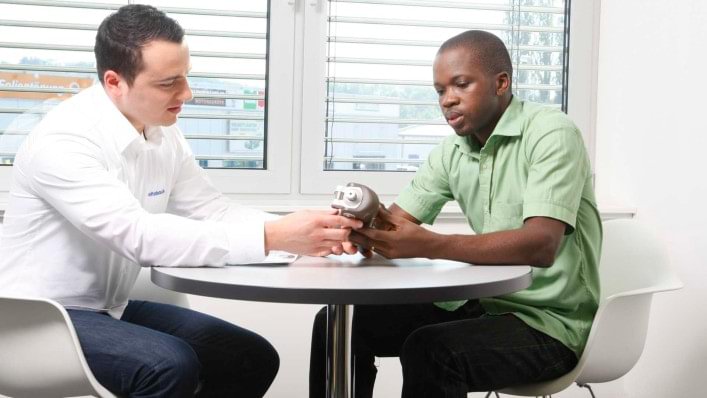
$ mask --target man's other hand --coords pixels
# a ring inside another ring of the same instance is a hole
[[[272,250],[281,250],[302,255],[319,256],[325,256],[331,254],[340,254],[351,251],[353,246],[348,241],[351,230],[360,228],[364,225],[361,221],[337,215],[338,210],[331,209],[318,211],[306,210],[295,212],[276,220],[265,223],[265,249],[266,253]]]
[[[380,211],[377,217],[382,225],[386,225],[386,230],[367,228],[358,229],[350,234],[350,240],[354,243],[389,258],[430,257],[434,249],[434,245],[439,235],[424,228],[407,218],[387,211]]]

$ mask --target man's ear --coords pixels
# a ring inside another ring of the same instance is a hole
[[[496,75],[496,95],[501,96],[505,94],[510,88],[511,84],[511,80],[510,75],[506,72],[501,72]]]
[[[124,79],[116,72],[112,70],[106,70],[103,76],[103,84],[105,89],[112,97],[116,98],[122,96],[126,83]]]

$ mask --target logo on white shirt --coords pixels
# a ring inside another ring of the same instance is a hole
[[[164,194],[166,190],[162,189],[161,190],[149,192],[148,195],[148,197],[152,197]]]

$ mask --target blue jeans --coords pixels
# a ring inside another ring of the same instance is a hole
[[[101,384],[117,395],[133,397],[211,397],[262,397],[270,386],[279,368],[279,357],[274,348],[262,337],[252,332],[211,316],[177,306],[143,301],[130,301],[121,319],[117,320],[104,313],[79,310],[68,310],[90,369]]]
[[[376,376],[375,357],[400,357],[403,373],[403,398],[465,398],[471,391],[492,391],[505,387],[557,378],[573,369],[577,362],[576,354],[560,342],[530,327],[513,315],[488,316],[477,300],[471,300],[455,311],[450,312],[429,304],[385,305],[355,305],[352,326],[352,356],[354,375],[355,398],[371,398]],[[314,320],[310,365],[310,398],[325,397],[326,351],[326,313],[323,309]]]

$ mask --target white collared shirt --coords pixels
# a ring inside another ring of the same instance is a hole
[[[275,216],[232,203],[213,187],[203,170],[198,166],[186,141],[177,126],[146,128],[144,139],[116,108],[99,84],[56,106],[29,135],[17,154],[13,168],[13,176],[0,244],[0,290],[4,295],[35,296],[55,299],[66,307],[107,311],[118,318],[122,312],[141,266],[219,266],[229,263],[251,263],[264,259],[264,222]]]

